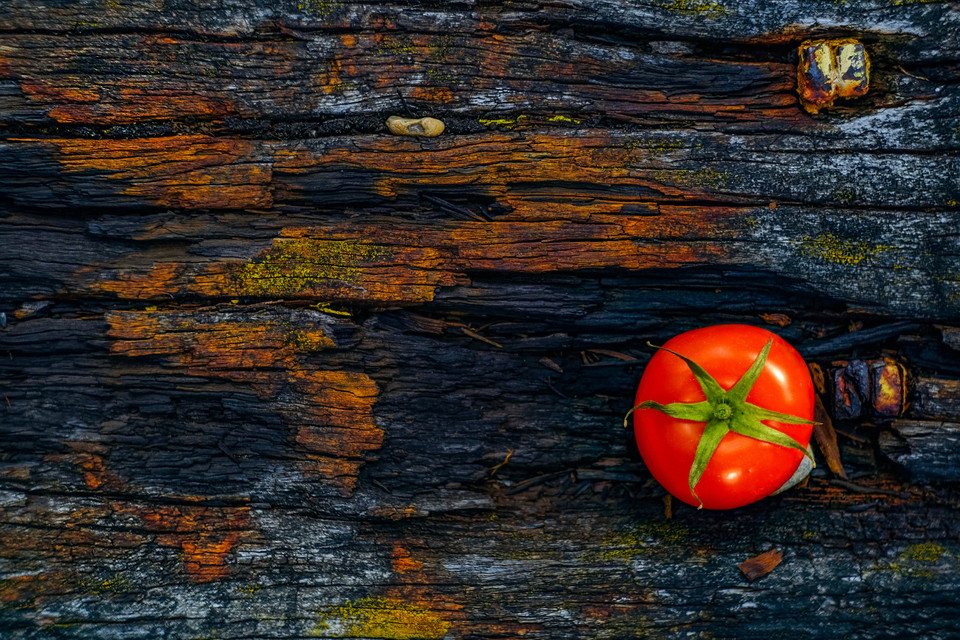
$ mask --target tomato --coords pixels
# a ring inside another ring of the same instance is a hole
[[[804,359],[786,341],[765,329],[744,325],[719,325],[693,330],[674,337],[655,353],[644,371],[636,397],[634,427],[638,448],[649,471],[672,495],[689,504],[714,509],[736,508],[756,501],[776,492],[794,474],[804,457],[811,434],[815,398],[813,383]],[[696,365],[703,367],[699,376],[695,374]],[[769,350],[764,362],[761,357],[764,350]]]

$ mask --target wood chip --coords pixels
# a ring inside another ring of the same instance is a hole
[[[545,367],[554,371],[558,373],[564,373],[563,369],[556,363],[547,357],[542,357],[538,362]]]
[[[781,553],[778,549],[773,549],[747,560],[740,564],[739,567],[748,580],[752,581],[769,573],[780,564],[783,558]]]
[[[792,319],[787,315],[780,313],[773,313],[769,314],[760,314],[760,318],[767,324],[783,327],[789,326],[792,322]]]
[[[831,472],[840,478],[847,479],[847,475],[841,461],[836,433],[831,420],[819,395],[815,396],[814,422],[818,423],[813,426],[813,434],[819,448],[824,457]]]

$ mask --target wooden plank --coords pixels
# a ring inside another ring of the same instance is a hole
[[[250,2],[6,0],[0,17],[0,630],[3,639],[279,638],[336,637],[394,638],[872,637],[894,635],[947,640],[957,635],[959,531],[956,419],[958,277],[958,7],[954,2],[718,2],[450,3]],[[689,328],[727,322],[767,326],[791,342],[831,380],[850,378],[863,410],[854,416],[827,400],[846,480],[818,465],[807,485],[732,513],[705,513],[664,501],[621,423],[653,344]],[[869,94],[810,116],[796,102],[796,49],[805,38],[859,37],[874,61]],[[440,116],[446,133],[430,140],[390,137],[382,122],[393,114]],[[775,547],[783,556],[776,569],[750,583],[737,566]],[[908,407],[879,396],[906,387]]]
[[[587,4],[557,3],[546,5],[530,2],[490,3],[464,3],[441,8],[432,3],[392,4],[371,4],[343,1],[280,2],[267,8],[252,0],[231,2],[229,8],[212,8],[183,0],[165,1],[162,13],[154,0],[134,0],[121,6],[102,4],[56,4],[41,12],[28,0],[10,0],[0,23],[0,29],[82,33],[116,29],[148,32],[197,34],[227,38],[256,37],[275,29],[294,37],[309,37],[314,31],[368,29],[385,32],[470,33],[536,29],[570,30],[593,35],[601,41],[620,38],[770,44],[793,40],[808,34],[862,34],[876,38],[886,37],[907,42],[910,59],[940,61],[960,51],[957,34],[960,17],[954,3],[935,1],[850,0],[844,5],[828,0],[773,5],[759,1],[724,2],[653,0],[626,5],[614,0],[603,0]]]
[[[960,463],[960,425],[954,422],[932,421],[898,421],[893,424],[893,431],[881,433],[879,441],[881,450],[885,456],[904,468],[911,478],[918,482],[955,482],[957,478],[957,470]]]

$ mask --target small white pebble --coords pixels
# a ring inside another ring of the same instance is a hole
[[[414,119],[402,118],[398,116],[391,116],[387,119],[386,124],[391,133],[397,135],[435,137],[439,135],[444,131],[445,127],[442,121],[429,117]]]

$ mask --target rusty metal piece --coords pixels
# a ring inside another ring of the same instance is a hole
[[[769,573],[781,563],[783,558],[782,554],[778,549],[773,549],[745,561],[738,566],[748,580],[752,581]]]
[[[839,97],[844,99],[860,97],[866,94],[869,88],[870,59],[863,44],[855,40],[818,40],[803,42],[799,49],[798,82],[798,91],[802,105],[810,114],[816,114],[821,109],[832,106]]]
[[[870,363],[871,395],[871,403],[874,415],[881,417],[896,417],[902,414],[905,408],[906,388],[905,379],[906,381],[905,371],[902,365],[889,359],[875,361]]]
[[[439,135],[444,131],[445,127],[444,123],[437,119],[429,117],[425,117],[417,119],[410,119],[397,116],[391,116],[387,119],[386,124],[391,133],[397,135],[431,137],[435,137]]]
[[[847,362],[843,361],[831,363],[836,368],[833,373],[833,414],[835,418],[843,420],[859,418],[863,411],[863,407],[870,391],[868,363],[862,360],[856,360]]]
[[[897,417],[904,412],[906,404],[906,373],[902,365],[888,358],[869,360],[839,361],[833,363],[833,394],[832,401],[834,418],[843,420],[859,418],[867,414],[881,418]]]

